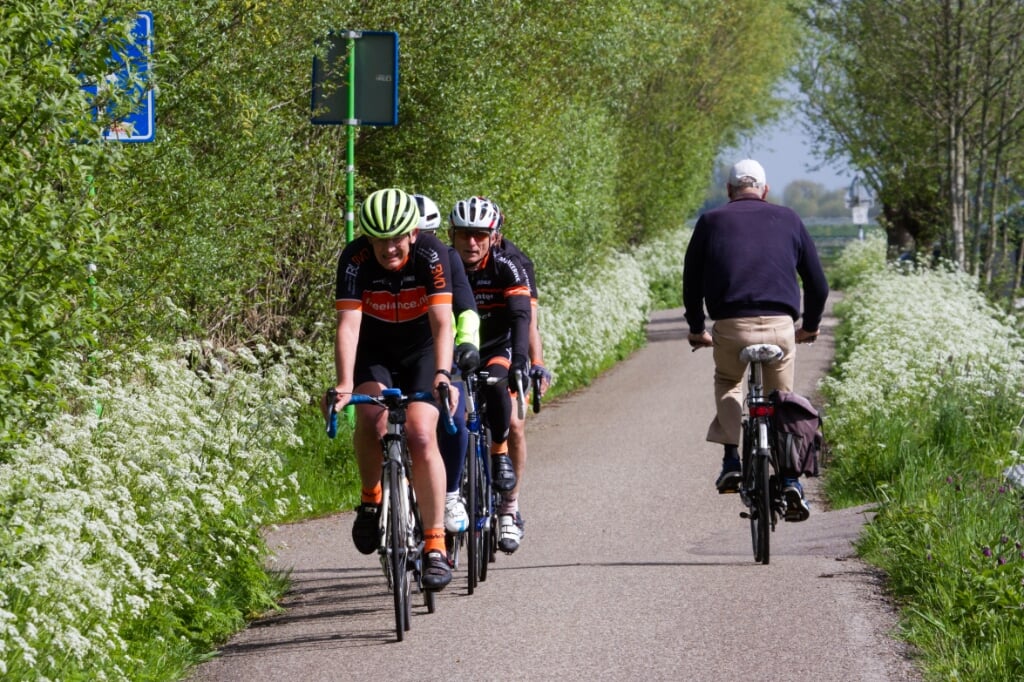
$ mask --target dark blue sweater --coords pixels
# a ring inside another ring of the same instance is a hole
[[[753,198],[741,198],[703,214],[697,222],[685,256],[683,278],[683,294],[686,317],[691,333],[701,333],[705,328],[704,304],[711,319],[782,315],[799,319],[801,298],[797,275],[802,283],[804,296],[803,329],[811,333],[818,330],[829,288],[814,243],[798,215],[790,209]]]

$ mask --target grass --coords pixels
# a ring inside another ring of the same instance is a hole
[[[1020,461],[1023,371],[1019,361],[1021,341],[1012,324],[981,297],[970,279],[950,269],[911,271],[885,268],[881,261],[866,257],[864,247],[837,265],[850,285],[838,313],[843,320],[837,337],[838,366],[825,383],[829,419],[826,433],[835,449],[826,476],[826,492],[836,506],[875,503],[879,512],[857,545],[862,556],[888,573],[890,590],[901,607],[901,635],[916,648],[927,680],[1024,680],[1024,494],[1004,481],[1003,470]]]

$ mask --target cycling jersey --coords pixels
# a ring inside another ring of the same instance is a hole
[[[377,358],[390,358],[397,362],[434,346],[428,314],[430,306],[452,304],[451,264],[448,247],[431,234],[420,233],[411,245],[408,258],[398,270],[390,271],[379,265],[367,236],[359,237],[345,247],[338,261],[336,292],[336,310],[357,310],[362,312],[358,344],[360,350],[370,350]]]
[[[520,249],[506,237],[502,236],[500,243],[499,250],[514,257],[521,263],[529,285],[531,298],[536,302],[538,295],[537,283],[535,275],[535,270],[533,261]]]
[[[515,259],[493,247],[476,270],[467,273],[475,298],[481,322],[480,334],[482,355],[499,352],[510,346],[513,356],[529,357],[529,328],[531,313],[530,289],[523,266]]]

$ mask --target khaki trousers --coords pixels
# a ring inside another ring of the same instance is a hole
[[[714,388],[717,415],[708,428],[706,441],[729,445],[739,445],[741,433],[744,396],[743,383],[748,366],[740,360],[740,353],[746,345],[768,343],[778,345],[784,352],[783,360],[763,369],[765,396],[773,390],[792,391],[794,376],[795,322],[788,316],[763,316],[759,317],[724,319],[715,321],[711,332],[713,340],[713,353],[715,365]]]

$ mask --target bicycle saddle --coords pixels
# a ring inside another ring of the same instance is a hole
[[[772,344],[756,344],[745,347],[741,352],[740,359],[746,363],[758,362],[765,363],[770,363],[778,361],[784,356],[784,352],[779,346]]]

